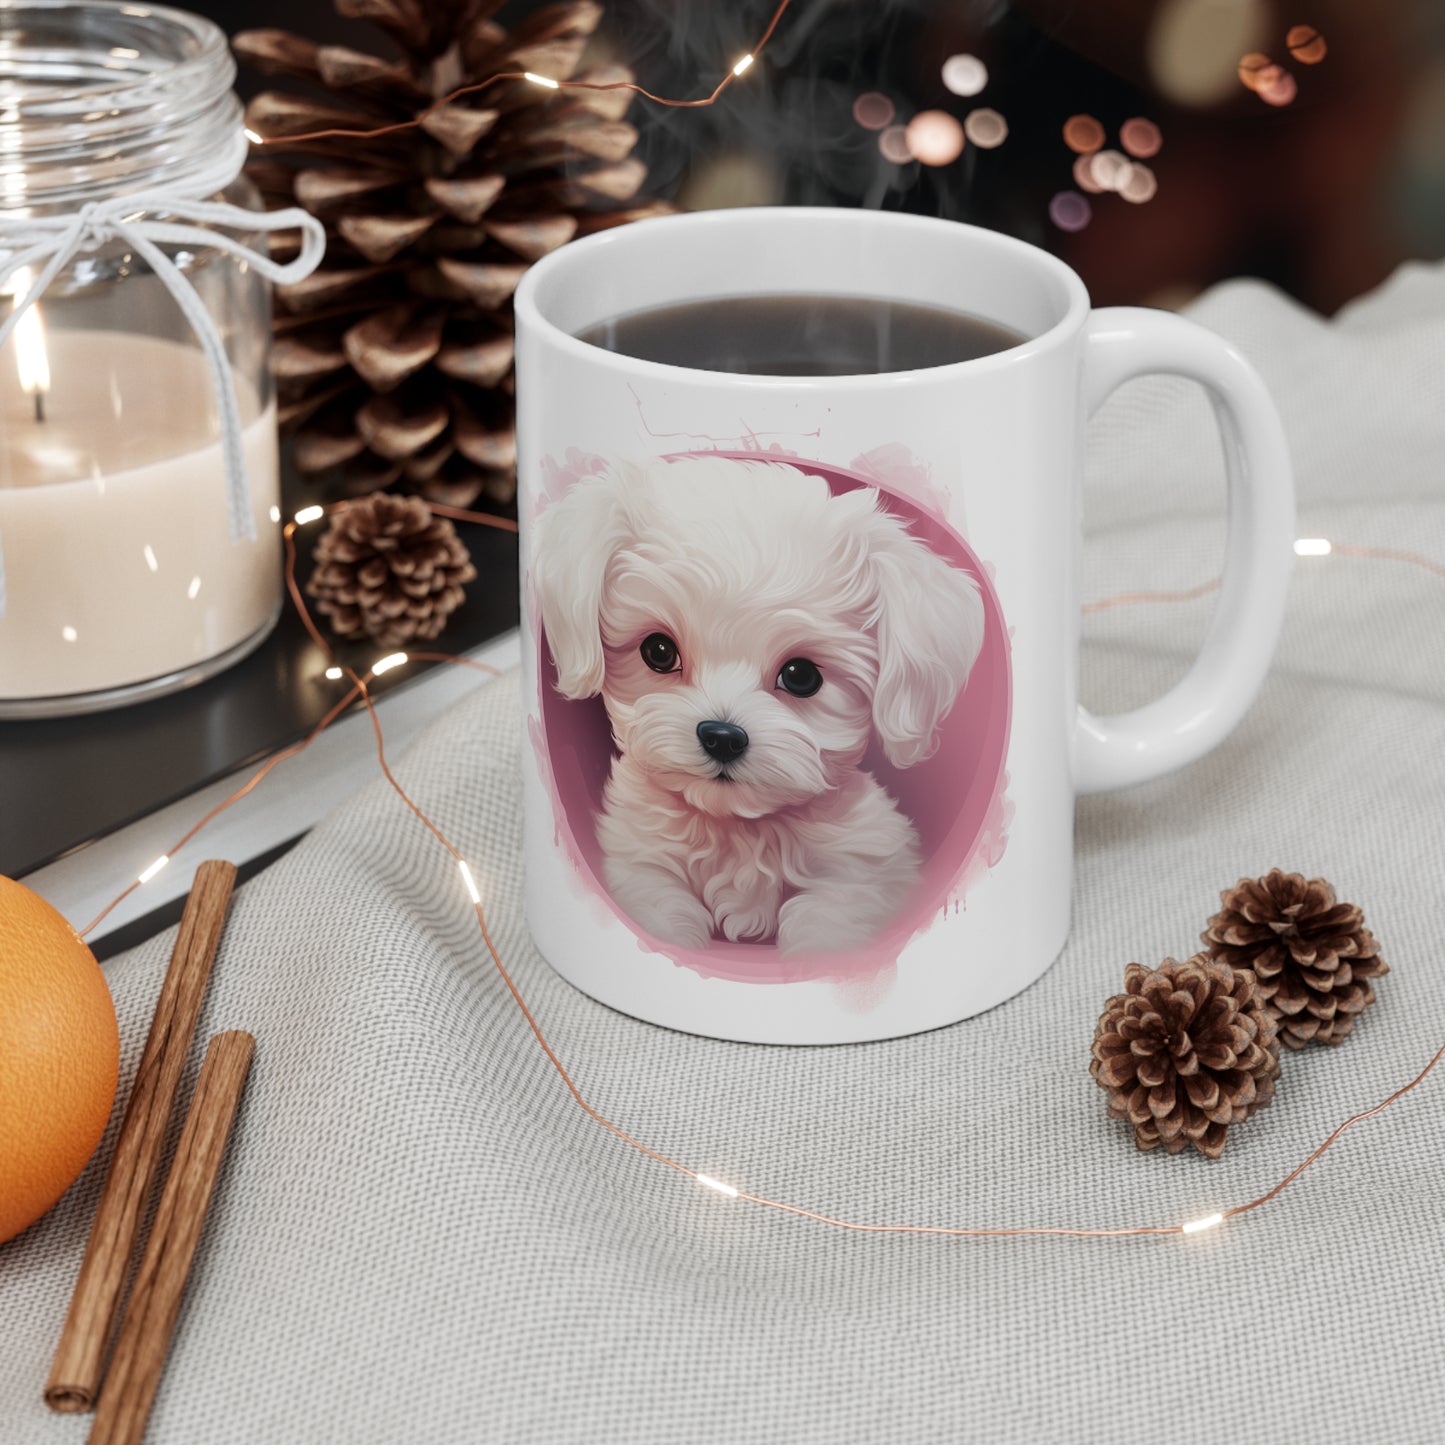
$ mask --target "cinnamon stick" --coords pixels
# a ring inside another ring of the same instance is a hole
[[[46,1403],[54,1410],[73,1414],[93,1409],[104,1370],[105,1357],[141,1220],[150,1195],[182,1072],[190,1048],[237,873],[232,863],[203,861],[197,871],[159,997],[45,1390]]]
[[[249,1033],[234,1031],[216,1035],[210,1041],[187,1117],[124,1317],[89,1436],[89,1445],[140,1445],[154,1401],[190,1271],[252,1059],[255,1040]]]

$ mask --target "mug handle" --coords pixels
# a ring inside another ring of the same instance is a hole
[[[1094,311],[1086,330],[1084,400],[1090,417],[1121,383],[1144,374],[1169,373],[1200,382],[1208,392],[1221,431],[1228,484],[1228,541],[1218,602],[1199,655],[1188,674],[1162,697],[1130,712],[1101,718],[1079,707],[1075,742],[1075,787],[1079,794],[1107,791],[1153,779],[1196,760],[1220,743],[1246,713],[1267,673],[1283,621],[1294,554],[1294,496],[1288,444],[1277,412],[1260,376],[1233,346],[1203,327],[1168,312],[1122,306]]]

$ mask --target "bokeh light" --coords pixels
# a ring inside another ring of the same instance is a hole
[[[891,125],[882,131],[878,140],[879,150],[886,159],[897,164],[903,164],[912,160],[913,156],[909,146],[905,126]]]
[[[1080,155],[1075,160],[1073,167],[1073,177],[1076,185],[1082,191],[1092,194],[1099,194],[1105,189],[1093,179],[1092,171],[1093,155]]]
[[[1260,0],[1162,0],[1154,9],[1146,44],[1147,67],[1159,91],[1173,103],[1204,108],[1226,98],[1235,85],[1240,55],[1258,48],[1272,28],[1271,7]]]
[[[947,110],[921,110],[907,124],[903,133],[911,157],[927,166],[946,166],[957,160],[964,150],[964,127],[959,126],[957,117],[949,115]]]
[[[1256,90],[1261,76],[1266,72],[1277,68],[1268,55],[1260,52],[1250,52],[1240,58],[1237,70],[1238,79],[1247,89]]]
[[[890,98],[878,92],[868,92],[858,96],[853,103],[852,111],[855,122],[861,127],[868,130],[881,131],[893,121],[896,107]]]
[[[1068,190],[1057,193],[1051,200],[1049,206],[1050,219],[1056,227],[1067,232],[1079,232],[1088,225],[1092,217],[1092,208],[1087,198],[1076,191]]]
[[[918,112],[904,130],[909,153],[923,164],[935,167],[948,165],[959,157],[965,145],[965,131],[955,116],[937,109]]]
[[[1295,99],[1297,92],[1297,84],[1293,75],[1282,67],[1273,66],[1267,74],[1261,77],[1256,87],[1256,93],[1268,104],[1278,107],[1288,106]]]
[[[1305,24],[1292,26],[1286,35],[1286,42],[1291,54],[1296,61],[1303,64],[1316,64],[1323,60],[1327,53],[1327,46],[1323,37],[1315,27]]]
[[[1270,62],[1253,72],[1252,79],[1249,88],[1258,93],[1277,84],[1284,73],[1283,66]]]
[[[1008,135],[1008,126],[1004,117],[997,111],[991,108],[983,107],[971,111],[964,120],[963,129],[968,142],[982,149],[992,149],[1002,145]]]
[[[982,60],[970,54],[957,54],[950,57],[944,62],[941,73],[944,86],[953,94],[968,97],[979,94],[988,83],[988,71]]]
[[[1145,159],[1155,156],[1162,147],[1162,135],[1157,125],[1148,119],[1136,117],[1125,121],[1120,128],[1120,141],[1125,152],[1134,158]]]
[[[1119,191],[1126,185],[1133,168],[1128,159],[1119,150],[1108,149],[1097,152],[1090,159],[1090,175],[1099,189],[1107,191]]]
[[[1129,174],[1118,188],[1119,193],[1126,201],[1136,204],[1146,203],[1154,197],[1158,188],[1156,176],[1150,167],[1140,162],[1135,162],[1129,168]]]
[[[1098,150],[1103,144],[1106,137],[1103,125],[1094,117],[1086,114],[1078,114],[1070,117],[1064,124],[1063,135],[1066,145],[1078,154],[1086,155]]]

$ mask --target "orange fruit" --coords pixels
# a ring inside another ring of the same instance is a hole
[[[0,1242],[11,1239],[46,1212],[78,1177],[102,1137],[114,1099],[118,1077],[119,1041],[115,1011],[105,979],[90,950],[64,918],[45,900],[16,882],[0,876]]]

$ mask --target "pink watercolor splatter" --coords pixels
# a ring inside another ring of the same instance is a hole
[[[851,464],[852,470],[871,479],[888,492],[911,499],[940,517],[949,510],[949,497],[946,490],[933,483],[931,466],[917,458],[903,443],[891,442],[874,448],[855,458]]]
[[[956,915],[964,911],[968,892],[1001,861],[1007,846],[1010,827],[1015,813],[1015,805],[1006,792],[1009,780],[1007,770],[999,773],[997,789],[985,815],[974,850],[962,868],[943,908],[945,917],[951,911]]]
[[[607,463],[602,457],[582,452],[579,448],[569,447],[563,460],[559,462],[549,454],[541,459],[541,482],[535,491],[531,516],[533,521],[551,505],[558,501],[583,477],[607,471]]]
[[[755,431],[744,419],[738,418],[742,430],[734,436],[717,437],[704,433],[692,433],[684,431],[660,432],[653,429],[646,417],[641,398],[629,382],[628,388],[637,410],[639,421],[646,435],[657,440],[681,440],[712,443],[711,450],[739,447],[747,451],[786,457],[798,455],[776,442],[764,445],[760,438],[784,436],[802,438],[821,438],[821,426],[809,431]]]

